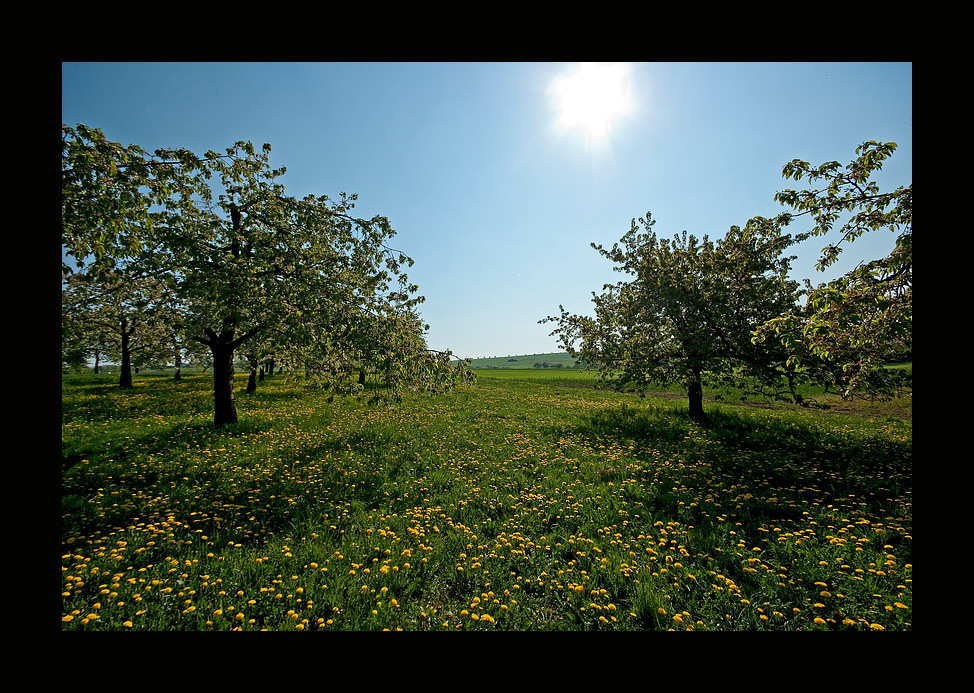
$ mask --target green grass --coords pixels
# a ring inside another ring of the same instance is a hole
[[[238,388],[239,425],[214,431],[209,376],[190,376],[177,384],[163,377],[137,376],[135,389],[124,392],[103,375],[62,378],[62,630],[912,630],[912,425],[890,417],[850,416],[709,404],[706,428],[688,418],[683,400],[632,396],[589,387],[577,372],[576,379],[487,371],[475,385],[445,395],[408,397],[396,409],[372,408],[305,389],[301,379],[275,376],[249,397]]]
[[[473,369],[518,369],[557,370],[577,368],[577,361],[566,352],[555,352],[539,354],[486,357],[471,359]],[[547,369],[543,365],[547,363]]]

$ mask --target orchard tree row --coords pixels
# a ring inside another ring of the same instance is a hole
[[[897,144],[868,141],[856,149],[856,158],[845,167],[834,161],[815,167],[797,158],[783,167],[783,177],[822,183],[818,188],[777,192],[775,199],[790,210],[770,219],[755,216],[742,228],[734,226],[717,242],[683,233],[670,239],[657,236],[651,214],[632,222],[630,230],[610,249],[591,244],[628,278],[593,294],[594,314],[574,314],[561,307],[561,314],[541,320],[557,324],[552,334],[571,355],[597,367],[606,382],[643,391],[652,385],[680,384],[687,390],[691,415],[703,419],[702,396],[704,384],[733,384],[763,395],[807,404],[801,394],[803,384],[818,385],[847,397],[888,398],[912,386],[910,373],[885,367],[890,358],[912,353],[912,185],[883,193],[871,176],[895,150]],[[863,263],[839,278],[817,286],[792,280],[790,248],[813,237],[832,234],[833,242],[824,248],[816,268],[823,270],[835,264],[842,250],[865,233],[894,233],[896,246],[888,256]],[[800,219],[810,220],[810,226],[796,234],[785,233],[786,227]]]
[[[269,165],[270,144],[257,151],[250,142],[238,142],[222,154],[209,150],[200,156],[184,149],[161,149],[153,152],[109,141],[100,130],[79,124],[75,129],[62,124],[62,359],[111,354],[121,361],[120,386],[131,386],[133,360],[162,360],[179,366],[183,357],[213,365],[215,425],[237,422],[233,383],[235,357],[245,359],[255,372],[258,364],[272,359],[337,384],[350,372],[381,374],[393,398],[408,389],[441,389],[473,377],[465,364],[452,365],[450,353],[427,349],[426,329],[416,309],[424,300],[405,272],[414,260],[389,245],[395,233],[386,217],[359,218],[353,214],[356,195],[293,197],[280,181],[286,170]]]

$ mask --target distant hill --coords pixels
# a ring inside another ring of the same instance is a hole
[[[569,369],[578,367],[576,360],[566,352],[555,352],[553,353],[499,356],[472,359],[472,368],[477,369],[525,369],[542,368]]]

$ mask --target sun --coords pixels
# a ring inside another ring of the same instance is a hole
[[[557,79],[553,85],[553,92],[556,98],[559,123],[565,129],[579,128],[590,138],[595,140],[602,139],[608,133],[615,118],[628,112],[631,106],[631,95],[629,90],[627,65],[613,63],[581,63],[573,73]]]

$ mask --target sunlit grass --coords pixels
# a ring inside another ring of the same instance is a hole
[[[272,377],[253,395],[238,394],[239,425],[214,431],[207,376],[192,376],[177,384],[161,378],[142,378],[129,393],[91,376],[62,380],[62,629],[109,630],[688,630],[912,630],[912,427],[900,421],[735,407],[707,408],[712,422],[706,428],[688,418],[680,401],[635,397],[557,381],[481,375],[476,385],[443,396],[406,398],[396,409],[375,408],[304,389],[300,379]]]

